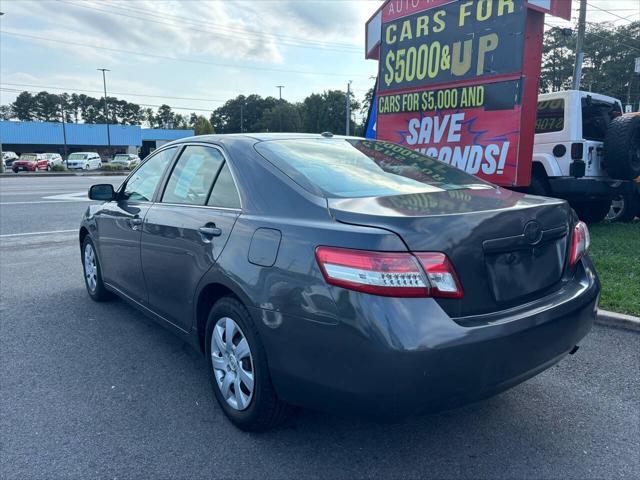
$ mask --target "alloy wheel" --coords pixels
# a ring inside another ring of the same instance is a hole
[[[218,320],[214,326],[211,338],[211,360],[217,385],[225,400],[229,406],[236,410],[244,410],[249,407],[254,394],[254,366],[252,356],[248,342],[242,330],[234,320],[228,317],[223,317]]]
[[[88,286],[91,292],[93,292],[96,290],[97,282],[97,269],[96,258],[94,250],[91,243],[86,243],[84,251],[84,264],[85,278]]]

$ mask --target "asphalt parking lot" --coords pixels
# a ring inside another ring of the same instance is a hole
[[[0,331],[1,351],[0,380],[1,478],[302,478],[640,478],[640,335],[629,331],[596,326],[583,342],[579,351],[548,371],[493,399],[463,408],[389,424],[304,411],[282,429],[259,435],[240,432],[228,423],[212,397],[202,358],[171,334],[121,301],[94,304],[84,292],[76,229],[88,201],[81,197],[90,184],[109,181],[117,185],[119,177],[0,178]]]

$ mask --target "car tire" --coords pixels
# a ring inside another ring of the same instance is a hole
[[[84,167],[85,170],[89,170],[89,164],[85,164]]]
[[[575,202],[571,204],[572,207],[578,216],[578,218],[588,224],[598,223],[604,220],[610,211],[611,199],[605,200],[597,200],[586,202]]]
[[[606,169],[612,178],[624,180],[632,180],[640,175],[640,113],[630,113],[618,117],[612,120],[607,129],[604,141],[604,156]]]
[[[82,244],[82,251],[81,255],[84,279],[86,288],[89,295],[95,302],[102,302],[111,299],[113,296],[105,287],[103,282],[100,265],[94,244],[90,236],[87,235]]]
[[[291,407],[279,399],[272,384],[265,351],[256,328],[247,310],[241,302],[234,297],[228,296],[216,301],[209,314],[205,336],[205,345],[207,368],[208,373],[216,399],[227,417],[240,430],[256,432],[273,429],[287,419],[291,412]],[[243,378],[252,378],[252,389],[249,389]],[[228,331],[233,331],[229,344],[227,337]],[[228,329],[229,321],[233,322],[233,327]],[[227,396],[223,393],[226,384]],[[240,346],[245,340],[247,345]]]

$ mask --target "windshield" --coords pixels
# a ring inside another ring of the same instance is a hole
[[[20,160],[29,161],[35,161],[37,158],[36,154],[23,154],[20,156]]]
[[[267,141],[256,144],[255,148],[261,155],[274,164],[304,188],[314,193],[319,193],[329,197],[348,197],[385,196],[416,193],[424,193],[467,188],[491,188],[491,185],[462,171],[412,150],[392,143],[380,141],[349,139],[296,139]]]
[[[69,155],[68,160],[83,160],[87,157],[86,156],[85,154],[72,153],[74,154]]]
[[[128,160],[130,159],[128,155],[118,154],[119,155],[115,155],[114,160]]]

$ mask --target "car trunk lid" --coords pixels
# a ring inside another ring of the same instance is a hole
[[[559,287],[567,259],[568,236],[571,211],[565,201],[522,194],[498,187],[483,185],[472,185],[468,188],[437,192],[390,196],[358,198],[329,198],[328,203],[331,214],[339,222],[378,227],[393,231],[401,237],[410,251],[433,251],[445,253],[451,261],[462,284],[464,295],[462,299],[437,299],[441,306],[452,316],[459,317],[498,311],[539,297]]]

